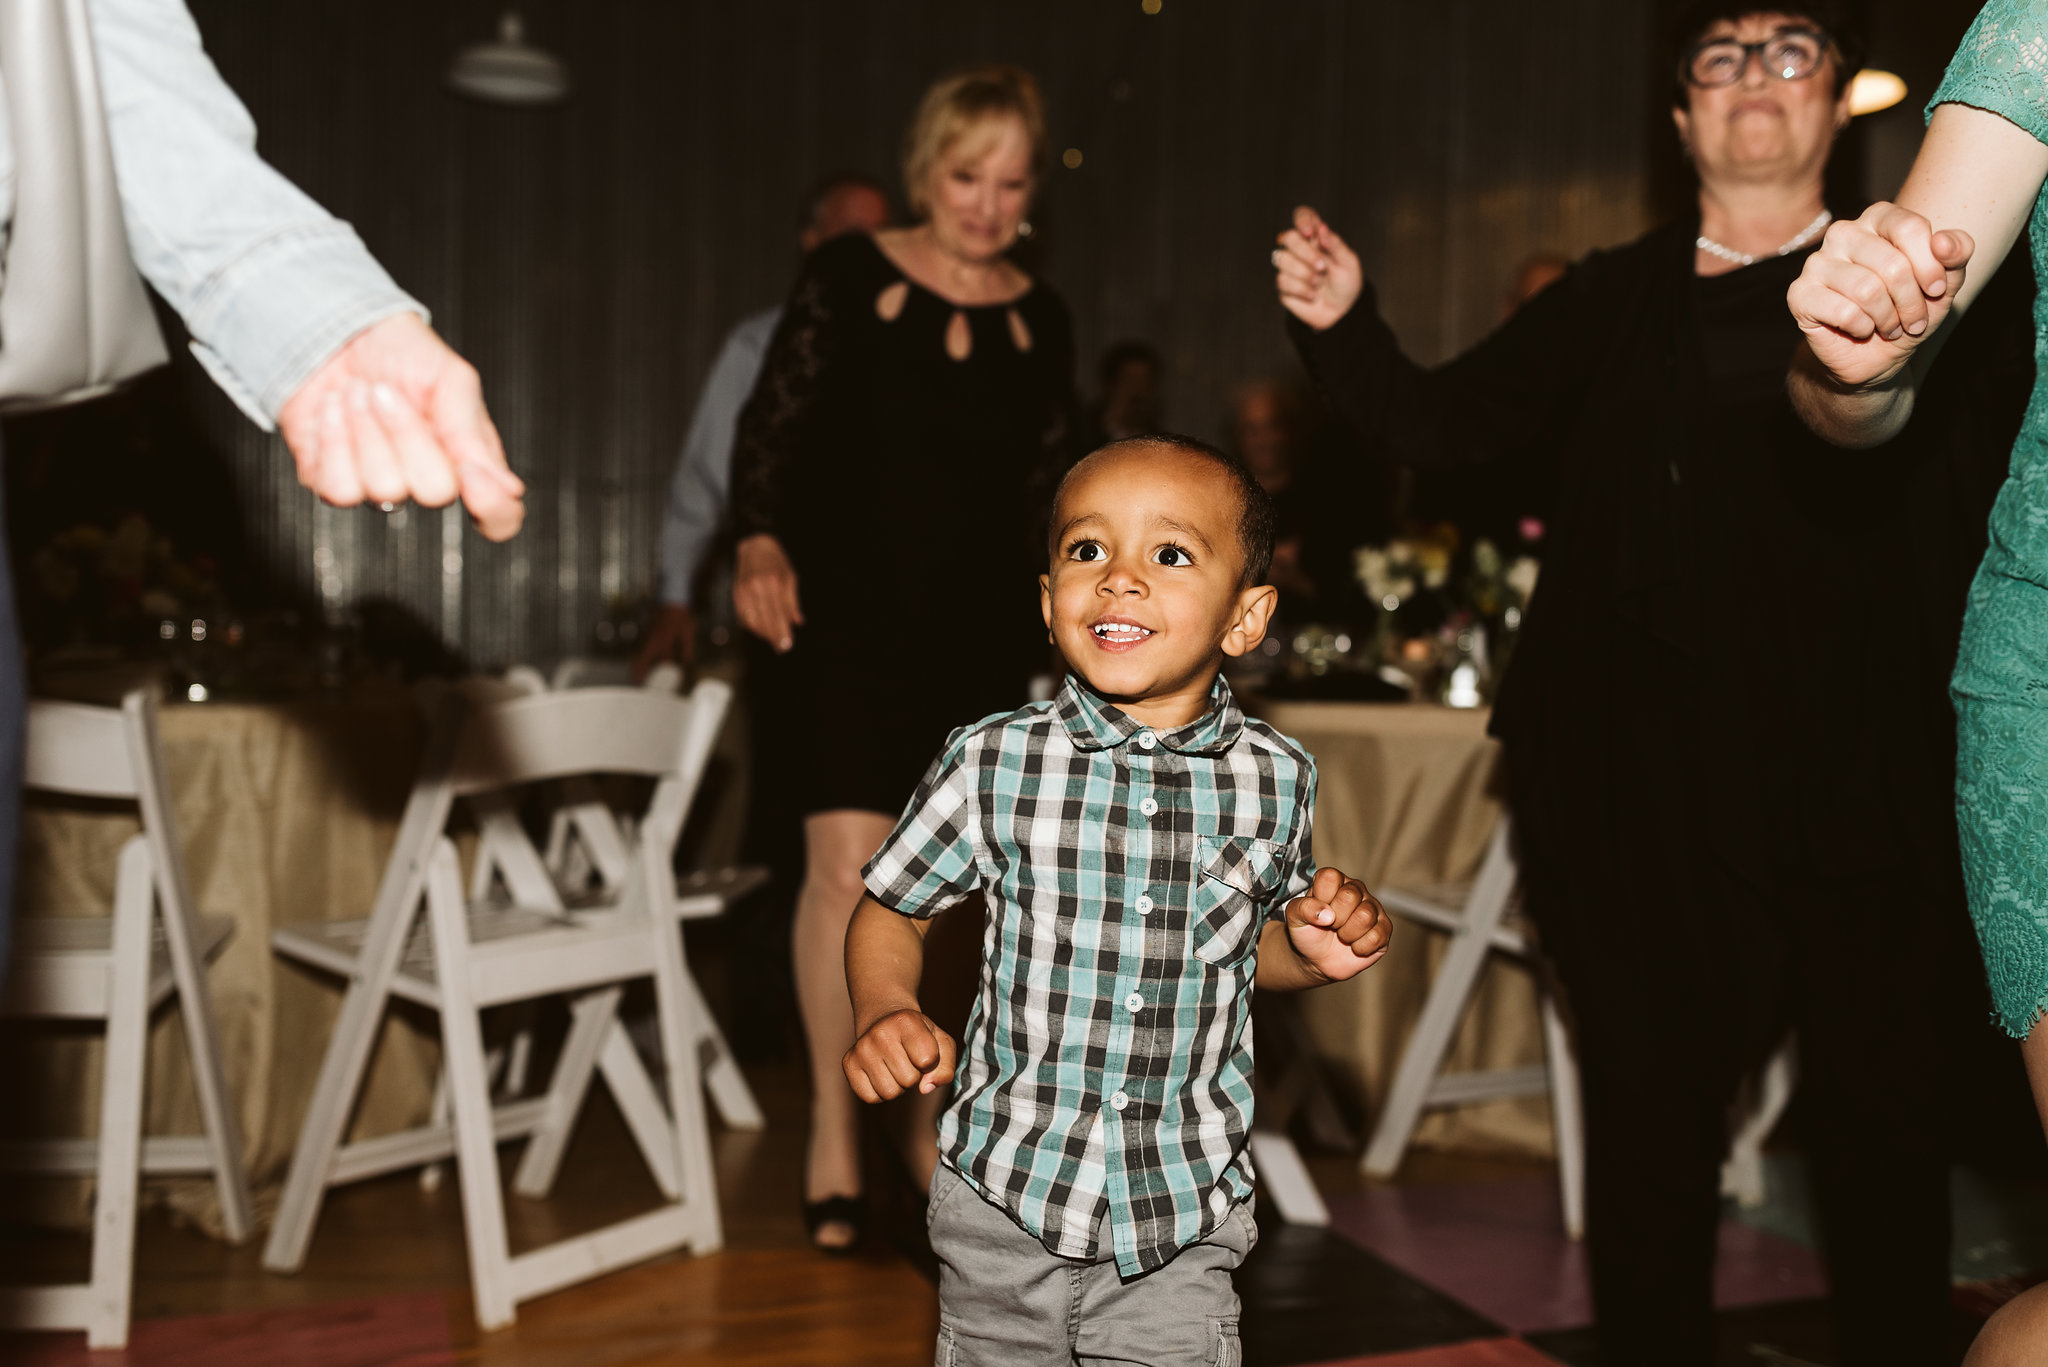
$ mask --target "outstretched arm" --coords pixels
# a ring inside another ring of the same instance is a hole
[[[952,1081],[956,1055],[954,1040],[922,1011],[916,995],[923,964],[923,942],[931,922],[902,915],[870,897],[863,898],[850,923],[846,943],[846,969],[857,1037],[853,1048],[844,1056],[843,1067],[852,1089],[864,1102],[887,1101],[911,1089],[927,1094]]]
[[[1788,393],[1801,418],[1822,438],[1848,448],[1874,447],[1896,435],[1911,418],[1920,385],[1957,322],[1999,268],[2027,222],[2048,172],[2048,145],[2004,118],[1966,104],[1940,104],[1897,204],[1878,203],[1855,220],[1835,223],[1788,293],[1788,305],[1806,336],[1788,375]]]
[[[259,426],[281,428],[304,485],[334,505],[414,500],[435,507],[461,496],[485,536],[500,541],[515,534],[523,518],[523,485],[509,469],[474,369],[426,325],[425,310],[392,282],[347,224],[333,217],[256,155],[254,122],[205,54],[197,27],[180,0],[91,0],[90,18],[125,225],[135,265],[187,324],[199,361]]]
[[[1545,447],[1542,436],[1578,412],[1602,348],[1597,343],[1619,312],[1582,265],[1541,293],[1480,343],[1440,366],[1426,367],[1409,358],[1384,320],[1356,253],[1314,209],[1300,207],[1272,253],[1279,301],[1291,316],[1289,333],[1329,406],[1359,435],[1400,465],[1424,467],[1482,463]]]

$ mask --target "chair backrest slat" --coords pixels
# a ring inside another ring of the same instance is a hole
[[[452,792],[462,796],[515,785],[582,774],[611,773],[666,777],[677,774],[690,726],[691,706],[686,700],[632,688],[584,688],[521,698],[476,709],[466,719],[450,773]]]
[[[24,764],[24,785],[29,788],[81,796],[137,799],[138,782],[131,756],[128,725],[121,710],[46,700],[31,700],[28,710]]]

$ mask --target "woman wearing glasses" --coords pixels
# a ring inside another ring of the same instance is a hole
[[[2040,273],[2048,216],[2048,7],[2039,0],[1992,0],[1974,22],[1931,102],[1927,137],[1896,204],[1879,204],[1831,231],[1787,295],[1809,345],[1796,352],[1789,388],[1800,413],[1818,432],[1844,447],[1885,449],[1916,414],[1933,364],[1968,313],[1973,329],[1983,290],[2030,227]],[[2044,703],[2043,647],[2048,631],[2048,349],[2043,349],[2035,391],[1992,515],[1990,546],[1973,583],[1952,687],[1959,727],[1957,807],[1972,909],[2000,1023],[2020,1045],[2045,1129],[2048,1123],[2048,911],[2048,703]],[[1973,1346],[1970,1367],[2039,1362],[2048,1343],[2048,1288],[2042,1286],[2002,1309]],[[2048,344],[2048,289],[2036,289],[2037,347]]]
[[[1526,898],[1575,1014],[1586,1105],[1590,1262],[1604,1363],[1667,1366],[1710,1363],[1719,1175],[1731,1102],[1789,1025],[1799,1040],[1806,1143],[1827,1246],[1843,1364],[1944,1361],[1950,1215],[1943,1138],[1944,1041],[1983,1021],[1947,801],[1955,749],[1943,686],[2000,441],[1985,421],[2019,405],[1990,391],[2016,367],[1976,366],[1962,417],[1872,462],[1847,458],[1801,429],[1784,398],[1784,364],[1799,339],[1782,297],[1831,220],[1822,187],[1859,49],[1831,2],[1777,9],[1695,8],[1673,43],[1673,122],[1698,178],[1697,215],[1582,261],[1470,352],[1432,369],[1404,358],[1349,247],[1313,210],[1300,210],[1273,257],[1295,341],[1333,406],[1391,458],[1421,467],[1564,454],[1545,571],[1493,721],[1506,747]],[[2008,341],[1988,325],[1958,344]]]

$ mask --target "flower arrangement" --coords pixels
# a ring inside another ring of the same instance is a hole
[[[1489,538],[1474,542],[1462,596],[1464,605],[1481,621],[1503,620],[1509,630],[1518,629],[1540,573],[1540,562],[1532,555],[1525,553],[1508,559]]]
[[[49,646],[130,644],[154,636],[157,622],[215,612],[221,599],[217,563],[208,555],[180,556],[168,537],[157,533],[143,515],[130,512],[110,528],[82,522],[54,536],[29,556],[24,608],[31,640]]]
[[[1354,551],[1355,572],[1364,596],[1377,608],[1374,661],[1382,676],[1420,693],[1432,691],[1439,675],[1450,679],[1454,705],[1477,706],[1482,688],[1489,696],[1536,587],[1541,565],[1533,551],[1545,532],[1540,521],[1528,517],[1517,527],[1519,544],[1511,556],[1490,539],[1477,539],[1463,556],[1456,527],[1443,523],[1421,534]]]
[[[1366,546],[1354,551],[1354,570],[1367,599],[1388,614],[1396,613],[1422,593],[1438,593],[1447,586],[1458,546],[1458,532],[1449,524],[1441,524],[1422,536],[1394,539],[1382,547]]]

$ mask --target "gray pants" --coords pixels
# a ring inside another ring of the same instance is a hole
[[[1078,1364],[1131,1364],[1146,1367],[1239,1367],[1238,1300],[1229,1275],[1247,1256],[1257,1240],[1250,1199],[1236,1207],[1211,1234],[1152,1272],[1124,1281],[1115,1266],[1106,1219],[1100,1230],[1096,1261],[1057,1257],[942,1163],[934,1175],[928,1208],[931,1243],[940,1261],[940,1325],[935,1367],[1071,1367]]]

